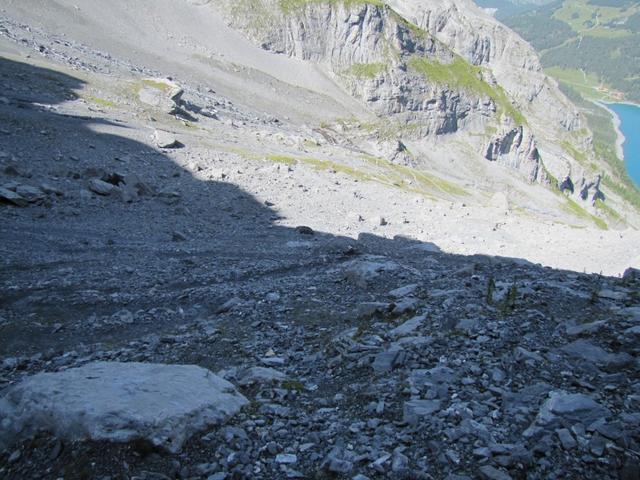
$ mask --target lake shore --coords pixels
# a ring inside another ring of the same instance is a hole
[[[626,140],[624,135],[621,130],[621,120],[618,114],[607,105],[614,103],[625,104],[637,106],[636,104],[629,102],[611,102],[595,101],[593,102],[605,109],[612,115],[614,127],[616,134],[616,142],[615,146],[616,150],[616,154],[620,160],[624,162],[624,150],[623,146]]]

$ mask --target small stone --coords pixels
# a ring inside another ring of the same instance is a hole
[[[51,185],[46,183],[41,183],[40,188],[44,193],[59,196],[64,196],[64,195],[63,191]]]
[[[256,384],[265,384],[285,381],[288,377],[286,375],[272,368],[260,367],[251,367],[243,372],[239,377],[238,384],[242,386],[246,386]]]
[[[610,411],[585,394],[572,394],[561,391],[556,391],[549,394],[549,399],[542,406],[536,420],[539,425],[550,425],[558,422],[559,418],[573,422],[579,422],[586,425],[610,415]]]
[[[503,471],[499,470],[492,466],[487,465],[479,468],[480,473],[484,479],[489,480],[512,480],[512,477]]]
[[[237,297],[233,297],[225,302],[220,306],[216,309],[215,313],[220,314],[228,312],[240,305],[242,304],[242,300],[241,299]]]
[[[298,460],[296,455],[283,453],[284,454],[278,454],[275,459],[276,463],[281,464],[293,464],[297,463]]]
[[[416,425],[425,417],[430,417],[441,409],[441,402],[438,400],[410,400],[405,403],[403,409],[403,420],[410,425]]]
[[[390,371],[395,368],[401,367],[405,363],[407,356],[406,351],[399,349],[395,349],[381,352],[382,353],[377,354],[372,365],[373,369],[376,373],[384,373]]]
[[[175,242],[182,242],[187,240],[187,238],[185,234],[179,231],[175,231],[173,232],[172,233],[172,241]]]
[[[402,298],[411,295],[416,291],[419,286],[418,284],[411,284],[393,290],[389,292],[389,295],[394,298]]]
[[[161,130],[155,130],[153,135],[153,139],[156,145],[160,148],[175,148],[179,146],[179,142],[173,134],[169,132]]]
[[[229,477],[228,473],[224,472],[218,472],[208,477],[207,476],[207,480],[225,480]]]
[[[350,473],[353,469],[353,463],[349,461],[336,458],[332,457],[328,464],[328,470],[335,473],[346,474]]]
[[[596,434],[591,439],[589,443],[589,449],[594,456],[599,457],[603,455],[605,450],[606,446],[605,440],[601,436]]]
[[[568,429],[563,428],[561,429],[557,429],[556,432],[561,443],[563,448],[566,450],[571,450],[577,446],[577,442],[573,437]]]
[[[108,182],[105,182],[99,179],[91,179],[89,182],[89,189],[93,192],[99,195],[106,196],[110,195],[114,191],[116,187]]]
[[[392,313],[397,316],[406,314],[415,311],[418,304],[418,300],[411,297],[407,297],[396,303],[394,309],[393,307]]]
[[[16,450],[12,452],[8,459],[8,463],[11,464],[15,463],[21,458],[21,454],[20,450]]]
[[[24,198],[20,195],[13,191],[2,187],[0,187],[0,201],[5,203],[9,203],[19,207],[24,207],[28,206],[28,200]]]
[[[391,468],[393,472],[402,472],[407,469],[409,465],[409,461],[408,457],[403,454],[399,452],[394,452],[392,459],[392,464]]]
[[[266,300],[271,303],[279,301],[281,297],[279,293],[275,292],[271,292],[266,295]]]
[[[16,189],[16,194],[20,195],[21,197],[26,199],[30,203],[35,203],[40,201],[44,199],[45,195],[43,191],[40,188],[27,185],[19,185]]]

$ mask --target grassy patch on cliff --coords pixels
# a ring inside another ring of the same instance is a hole
[[[527,124],[523,114],[515,108],[502,88],[498,85],[492,86],[482,79],[482,69],[473,65],[457,55],[452,63],[442,63],[438,61],[415,56],[408,61],[409,68],[422,75],[429,81],[455,89],[464,90],[470,93],[491,98],[496,105],[499,113],[507,114],[519,125]]]
[[[372,79],[376,77],[387,70],[387,65],[383,63],[359,63],[351,66],[345,73],[348,75],[354,76],[360,78]]]
[[[279,0],[280,9],[286,14],[288,14],[299,10],[310,4],[330,4],[328,5],[342,4],[348,7],[355,5],[362,5],[385,6],[384,2],[380,0]]]
[[[566,198],[566,203],[560,207],[567,212],[572,214],[579,218],[586,220],[591,221],[599,228],[603,230],[607,230],[608,226],[606,222],[602,219],[590,213],[573,200],[567,197]]]

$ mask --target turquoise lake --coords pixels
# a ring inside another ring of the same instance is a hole
[[[640,107],[634,105],[624,104],[608,104],[607,106],[617,114],[622,122],[620,128],[625,138],[623,146],[626,168],[632,180],[640,189]]]

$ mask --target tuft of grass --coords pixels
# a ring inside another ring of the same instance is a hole
[[[287,390],[299,392],[303,392],[305,389],[304,385],[299,381],[295,380],[286,380],[282,382],[282,387]]]
[[[489,305],[493,305],[494,301],[494,295],[496,287],[495,280],[493,276],[491,275],[488,279],[487,284],[486,299],[486,303]]]
[[[509,288],[505,296],[498,306],[499,314],[503,318],[514,311],[516,307],[518,292],[516,281],[515,280]]]
[[[150,87],[165,92],[167,92],[172,89],[169,85],[163,82],[157,80],[151,79],[142,79],[141,83],[145,86]]]
[[[113,108],[117,106],[114,102],[101,98],[89,95],[90,96],[87,96],[83,97],[85,101],[104,107],[109,108]]]
[[[348,75],[360,78],[373,79],[379,75],[387,70],[387,66],[383,63],[359,63],[353,65],[344,72]]]

